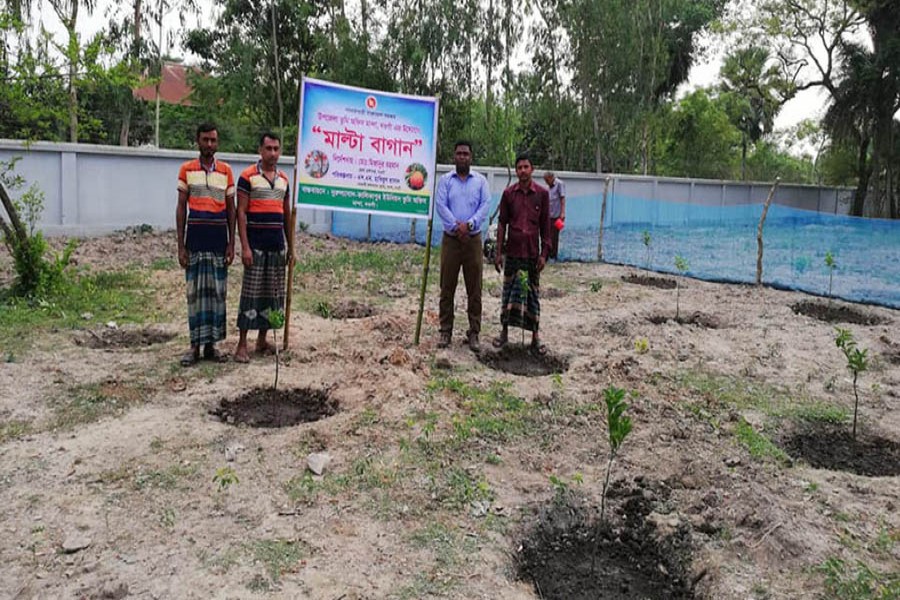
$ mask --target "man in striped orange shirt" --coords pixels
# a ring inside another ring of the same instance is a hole
[[[274,346],[265,340],[270,327],[269,312],[283,310],[285,294],[286,239],[289,239],[291,203],[288,177],[276,167],[281,154],[281,139],[270,131],[261,135],[259,147],[260,161],[242,172],[238,182],[238,203],[237,214],[238,232],[241,242],[241,256],[244,272],[237,324],[240,331],[240,337],[234,356],[236,362],[247,363],[250,359],[247,344],[248,329],[258,330],[255,351],[262,354],[274,351]]]
[[[219,360],[226,358],[215,345],[226,337],[226,304],[227,270],[234,257],[234,238],[235,218],[233,173],[229,165],[214,158],[219,144],[216,126],[210,123],[202,123],[197,130],[197,141],[201,157],[182,164],[178,178],[178,199],[176,213],[177,242],[179,263],[185,270],[191,349],[181,359],[181,365],[188,366],[198,362],[202,347],[204,359]]]

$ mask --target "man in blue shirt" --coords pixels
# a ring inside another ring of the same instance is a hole
[[[467,339],[470,349],[476,353],[480,351],[479,337],[481,326],[482,302],[482,269],[483,263],[481,229],[489,210],[490,196],[486,177],[470,170],[472,159],[472,147],[469,141],[458,141],[455,146],[454,156],[455,170],[442,176],[437,185],[436,208],[444,230],[441,246],[440,293],[439,313],[440,323],[440,338],[437,347],[446,348],[451,344],[454,316],[454,300],[460,269],[462,267],[467,295],[467,313],[469,324]]]

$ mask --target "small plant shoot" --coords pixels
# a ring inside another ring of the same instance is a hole
[[[651,269],[650,268],[651,262],[651,254],[652,250],[651,246],[652,240],[651,233],[647,230],[642,231],[642,242],[645,247],[646,251],[646,260],[645,265],[647,270]]]
[[[687,260],[680,255],[675,255],[674,262],[675,266],[681,276],[684,276],[689,269],[689,264]],[[676,322],[679,318],[680,312],[680,278],[676,282],[676,317],[675,315]]]
[[[283,310],[276,310],[268,312],[268,320],[272,330],[274,346],[275,346],[275,357],[276,369],[273,389],[277,391],[277,387],[279,372],[279,357],[277,337],[277,330],[283,328],[285,321],[285,316]]]
[[[639,338],[634,341],[634,347],[637,354],[646,354],[649,350],[649,341],[645,338]]]
[[[825,264],[829,271],[829,281],[828,292],[829,302],[832,298],[832,293],[833,275],[837,265],[834,255],[831,251],[827,251],[824,260]]]
[[[868,350],[859,348],[850,330],[835,327],[837,334],[835,340],[836,345],[843,353],[847,362],[847,367],[854,377],[852,381],[855,401],[854,406],[852,432],[852,438],[856,441],[857,420],[859,400],[858,391],[858,380],[859,374],[865,372],[868,368]]]
[[[239,483],[239,479],[236,474],[233,468],[229,467],[223,467],[216,470],[216,472],[213,478],[213,482],[217,484],[220,492],[224,492],[233,484]]]
[[[600,520],[601,524],[605,523],[605,509],[612,464],[624,441],[632,430],[632,421],[625,413],[628,406],[624,400],[626,394],[625,390],[614,386],[610,386],[602,391],[607,413],[608,440],[610,451],[601,497],[601,503]],[[594,569],[594,562],[599,549],[600,534],[596,534],[595,546],[592,559],[592,572]]]

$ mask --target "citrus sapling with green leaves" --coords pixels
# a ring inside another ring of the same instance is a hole
[[[239,482],[239,478],[233,468],[229,467],[222,467],[217,469],[213,478],[213,482],[217,484],[220,492],[225,492],[230,486]]]
[[[835,340],[836,345],[843,353],[847,362],[847,367],[853,376],[852,381],[855,401],[854,406],[852,432],[853,439],[856,440],[857,421],[859,398],[858,393],[858,379],[859,375],[868,369],[868,349],[860,349],[854,339],[851,330],[835,327],[837,334]]]
[[[652,248],[651,247],[652,240],[651,233],[647,230],[642,231],[642,242],[645,247],[646,251],[646,269],[649,270],[650,269]]]
[[[603,396],[607,414],[607,439],[610,449],[609,457],[601,495],[600,525],[605,524],[605,507],[612,465],[624,441],[632,430],[632,421],[625,413],[628,406],[624,400],[626,394],[625,390],[614,386],[610,386],[603,390]],[[600,537],[598,532],[595,539],[595,546],[592,561],[592,573],[594,569],[594,561],[598,553]]]
[[[268,318],[269,324],[272,330],[275,349],[275,360],[276,368],[273,389],[277,391],[277,387],[279,372],[279,363],[280,361],[278,349],[277,334],[277,330],[282,328],[285,323],[285,316],[283,310],[273,310],[268,313]]]
[[[687,260],[680,255],[675,255],[674,262],[675,266],[682,278],[689,269],[689,264]],[[676,317],[675,315],[676,322],[679,318],[680,310],[680,278],[676,280]]]

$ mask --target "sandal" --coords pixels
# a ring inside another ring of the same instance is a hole
[[[505,346],[508,342],[508,337],[502,335],[492,340],[492,346],[499,349]]]
[[[228,355],[217,348],[207,345],[204,349],[203,355],[204,359],[222,363],[228,361]]]
[[[179,362],[182,367],[188,367],[193,365],[197,363],[199,359],[199,353],[192,350],[182,355]]]
[[[533,354],[537,356],[546,356],[548,352],[547,346],[541,342],[533,342],[530,346],[529,351]]]

